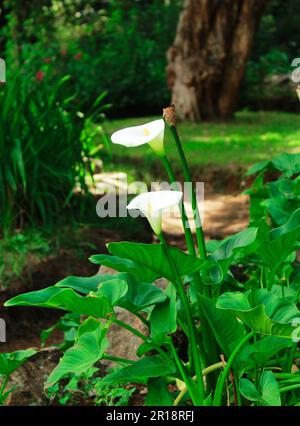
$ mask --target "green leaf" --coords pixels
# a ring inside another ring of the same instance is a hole
[[[160,304],[156,305],[152,311],[150,318],[151,328],[151,337],[154,339],[158,339],[162,338],[166,335],[175,332],[177,328],[177,319],[176,296],[176,291],[173,285],[171,283],[166,290],[166,294],[168,294],[166,301]]]
[[[250,168],[246,174],[248,176],[267,169],[274,169],[278,170],[282,172],[288,176],[291,176],[300,172],[300,154],[283,153],[276,157],[271,161],[264,161],[256,164]]]
[[[268,233],[267,237],[259,246],[257,250],[258,253],[263,260],[272,270],[277,271],[280,266],[285,260],[289,254],[295,250],[295,242],[299,239],[300,233],[300,208],[292,213],[287,223],[277,228],[273,229]]]
[[[22,294],[15,297],[6,302],[4,306],[34,306],[52,308],[57,308],[84,315],[93,316],[99,318],[106,318],[112,314],[113,314],[113,310],[107,298],[103,296],[81,296],[69,288],[61,288],[53,286],[42,290]]]
[[[266,170],[271,163],[270,161],[266,160],[255,164],[251,167],[248,170],[245,175],[246,176],[250,176],[257,173],[261,172],[264,170]]]
[[[260,380],[260,384],[262,391],[262,398],[264,402],[264,404],[262,405],[275,406],[281,406],[281,402],[279,386],[272,372],[270,371],[265,370],[262,375]]]
[[[101,297],[103,296],[107,298],[112,306],[118,305],[118,303],[126,294],[128,290],[128,286],[126,282],[126,281],[116,278],[100,283],[97,290],[94,294]]]
[[[136,312],[144,309],[152,305],[162,303],[166,300],[167,296],[163,293],[161,289],[152,284],[137,281],[132,275],[123,273],[125,274],[117,274],[118,277],[122,279],[127,282],[128,289],[126,293],[120,300],[118,304],[119,306],[132,312]]]
[[[290,301],[291,302],[296,303],[297,301],[297,293],[293,288],[285,286],[283,288],[282,285],[276,285],[274,284],[271,289],[272,294],[273,294],[278,297],[283,298],[283,294],[284,295],[284,299],[286,299]]]
[[[156,347],[157,349],[157,343],[152,341],[150,343],[150,341],[148,342],[143,342],[137,349],[136,354],[139,358],[143,356],[145,354],[153,350],[155,350]]]
[[[163,246],[162,244],[146,244],[126,242],[120,242],[118,243],[115,242],[108,244],[108,250],[112,255],[131,260],[137,263],[142,268],[150,269],[158,277],[165,277],[170,281],[174,281],[174,274],[167,261]],[[204,262],[197,258],[189,255],[174,247],[169,246],[169,250],[180,276],[189,275],[199,270],[202,266]]]
[[[272,162],[273,166],[278,170],[284,172],[286,176],[291,176],[295,174],[300,173],[300,155],[298,152],[297,154],[283,153],[273,159]]]
[[[203,404],[205,406],[213,406],[213,401],[212,392],[204,399]]]
[[[97,320],[88,318],[83,324],[79,333],[78,338],[74,346],[66,351],[60,360],[58,365],[52,372],[48,378],[46,383],[46,387],[52,386],[64,377],[70,375],[74,375],[79,376],[84,373],[90,368],[100,359],[101,359],[108,345],[108,342],[105,336],[106,334],[106,327],[104,326]]]
[[[167,387],[167,381],[163,378],[156,378],[148,380],[148,393],[145,400],[145,406],[173,406],[173,399]]]
[[[225,354],[228,359],[235,348],[245,336],[245,329],[243,325],[237,320],[233,313],[221,309],[217,309],[213,300],[208,298],[204,296],[201,296],[201,302],[203,311],[207,319],[215,337],[222,350]],[[240,371],[241,366],[237,357],[233,364],[236,371]]]
[[[219,244],[216,250],[210,254],[209,259],[217,261],[222,269],[224,275],[227,273],[228,269],[231,264],[233,259],[240,258],[248,254],[254,246],[257,238],[258,228],[248,228],[232,236],[227,238]]]
[[[116,273],[118,274],[96,275],[92,277],[69,277],[59,282],[56,286],[65,287],[69,287],[79,291],[82,293],[97,292],[98,287],[102,282],[103,284],[117,279],[126,282],[127,286],[127,291],[120,299],[117,303],[120,306],[133,312],[136,312],[152,305],[164,302],[166,299],[166,295],[158,288],[154,285],[147,283],[138,281],[134,276],[128,273]]]
[[[102,384],[119,383],[146,383],[149,378],[157,377],[161,377],[174,374],[176,370],[175,366],[172,362],[168,362],[159,355],[152,356],[147,356],[139,360],[132,365],[125,367],[110,374],[106,376],[102,379]]]
[[[0,353],[0,375],[8,376],[11,374],[30,358],[32,356],[37,353],[37,350],[33,349],[26,349],[28,350],[23,350],[17,351],[10,353]]]
[[[264,184],[264,176],[265,172],[263,170],[255,179],[251,187],[242,193],[246,195],[249,195],[250,199],[250,225],[254,226],[259,223],[260,220],[266,216],[266,207],[264,204],[264,202],[269,195],[268,191]]]
[[[243,378],[241,378],[239,383],[240,389],[241,394],[247,399],[254,402],[261,402],[262,398],[259,392],[256,387],[250,380]]]
[[[269,359],[280,351],[287,348],[291,346],[293,342],[289,339],[280,338],[272,336],[268,336],[254,343],[243,348],[241,352],[240,357],[241,361],[248,367],[255,367],[258,363],[258,365],[262,365],[266,363]]]
[[[12,158],[14,161],[15,171],[18,171],[20,175],[22,182],[24,192],[26,192],[27,183],[26,179],[26,175],[24,162],[20,139],[16,139],[15,142],[15,146],[12,151],[11,154]]]
[[[146,268],[133,260],[131,260],[125,256],[114,256],[102,254],[97,255],[92,255],[89,259],[92,263],[100,265],[104,265],[108,267],[112,268],[120,272],[126,272],[131,274],[141,281],[148,282],[152,282],[158,278],[159,274],[151,270]]]
[[[55,287],[64,287],[71,288],[81,293],[87,294],[93,291],[97,291],[99,284],[103,282],[116,277],[116,276],[108,274],[100,275],[102,274],[97,274],[90,277],[85,277],[69,276],[55,284]]]
[[[299,208],[300,190],[300,177],[293,179],[287,179],[285,178],[274,181],[267,184],[268,192],[268,196],[265,197],[264,205],[267,206],[269,212],[273,219],[278,225],[282,225],[286,223],[293,212]]]
[[[217,302],[217,308],[231,311],[249,327],[254,331],[263,335],[272,336],[283,337],[290,340],[295,329],[291,324],[292,320],[300,315],[296,306],[284,299],[279,298],[271,293],[264,289],[259,290],[245,293],[235,292],[227,292],[220,296]]]
[[[257,389],[255,385],[249,380],[244,378],[240,379],[240,391],[243,396],[247,399],[251,401],[256,402],[260,405],[267,406],[281,406],[281,400],[280,395],[279,386],[272,372],[270,371],[264,371],[260,378],[260,382],[261,394]]]

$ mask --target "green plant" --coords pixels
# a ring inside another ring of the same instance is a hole
[[[136,388],[134,387],[127,389],[123,387],[115,386],[102,386],[99,380],[95,387],[96,395],[97,393],[96,401],[96,405],[115,406],[124,406],[128,405],[128,403],[133,393],[135,392]]]
[[[255,179],[251,187],[245,193],[249,195],[251,203],[250,210],[250,220],[252,224],[263,218],[266,220],[268,215],[275,225],[282,225],[287,222],[291,214],[299,207],[300,195],[300,154],[292,154],[284,153],[269,161],[264,161],[257,164],[250,168],[246,174],[248,176],[256,175]],[[266,178],[269,172],[280,174],[278,179],[271,181]]]
[[[8,397],[16,388],[16,386],[9,389],[7,389],[8,382],[11,375],[16,370],[23,364],[32,356],[38,351],[31,349],[26,350],[22,350],[10,353],[1,353],[0,356],[0,405],[4,405],[4,404]]]
[[[298,308],[300,283],[299,264],[296,255],[300,238],[300,208],[292,209],[287,219],[280,225],[271,219],[268,208],[261,210],[269,195],[268,191],[256,191],[256,181],[251,191],[251,222],[248,228],[221,241],[205,241],[193,185],[189,189],[189,198],[192,204],[197,231],[194,243],[183,205],[181,210],[183,226],[187,242],[188,254],[167,243],[161,227],[163,210],[180,202],[182,195],[164,147],[164,121],[158,120],[138,127],[121,130],[112,136],[112,142],[130,147],[149,144],[164,166],[173,190],[140,194],[127,206],[142,211],[160,241],[157,245],[127,242],[114,242],[107,245],[109,254],[94,255],[90,259],[93,263],[112,267],[118,272],[113,275],[97,275],[90,277],[68,277],[46,289],[19,295],[6,302],[5,306],[35,306],[59,309],[82,315],[83,320],[77,330],[73,345],[66,350],[58,365],[47,378],[46,387],[56,386],[62,379],[70,376],[76,381],[102,359],[109,359],[122,367],[103,377],[100,386],[117,386],[128,383],[147,384],[150,396],[145,403],[154,405],[191,404],[202,406],[241,405],[296,405],[299,398],[300,380],[296,370],[299,362],[298,346],[300,313]],[[140,337],[141,344],[137,350],[138,361],[110,355],[107,331],[113,323]],[[190,182],[190,173],[175,124],[175,111],[170,107],[165,113],[165,120],[169,126],[176,145],[185,180]],[[272,165],[280,163],[282,172],[294,177],[300,172],[297,156],[283,156],[272,161]],[[133,314],[145,325],[147,332],[143,333],[118,318],[116,307],[126,309]],[[184,357],[180,353],[173,336],[181,328],[188,341]],[[169,383],[180,384],[181,392],[175,397],[169,390]],[[168,282],[163,291],[155,285],[155,280],[162,277]],[[269,162],[254,167],[249,173],[257,173],[270,166]]]
[[[68,213],[80,209],[76,204],[79,194],[88,192],[85,179],[90,172],[89,158],[91,150],[95,149],[87,133],[86,127],[97,114],[102,107],[103,95],[99,96],[86,118],[82,113],[73,111],[71,105],[72,98],[65,98],[64,89],[69,80],[68,76],[56,81],[50,89],[42,80],[38,86],[27,92],[22,90],[23,77],[21,72],[14,76],[10,75],[6,86],[1,89],[0,98],[1,111],[0,116],[0,223],[0,228],[5,234],[14,226],[21,229],[25,224],[43,223],[49,225],[57,221],[58,213],[64,211]]]
[[[22,279],[23,275],[22,275],[24,268],[30,260],[32,264],[48,254],[50,250],[50,246],[44,235],[35,230],[28,230],[25,232],[18,232],[13,235],[10,235],[5,238],[0,240],[0,281],[2,287],[6,287],[12,278],[16,277]]]
[[[102,379],[96,375],[99,373],[97,368],[90,368],[88,371],[79,376],[73,376],[70,374],[68,378],[69,380],[63,387],[58,383],[46,389],[48,397],[51,401],[56,400],[62,405],[70,405],[74,404],[76,400],[81,400],[83,399],[92,401],[94,405],[99,406],[103,405],[108,406],[123,406],[127,405],[132,395],[136,390],[135,386],[128,388],[119,386],[109,385],[106,386],[102,384]]]

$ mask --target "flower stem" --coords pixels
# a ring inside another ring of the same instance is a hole
[[[180,158],[183,170],[184,176],[185,181],[191,183],[192,187],[191,194],[191,198],[193,213],[194,220],[196,229],[196,235],[199,252],[201,258],[204,259],[207,257],[203,229],[201,224],[201,220],[199,211],[197,203],[197,199],[195,191],[192,182],[192,180],[188,164],[183,150],[177,130],[175,126],[170,126],[171,131],[176,144],[177,148]]]
[[[148,341],[148,340],[147,336],[146,336],[135,329],[128,324],[121,321],[116,318],[115,318],[111,321],[123,328],[126,329],[133,334],[134,334],[140,338],[144,341]],[[170,361],[170,359],[169,355],[160,348],[158,344],[152,343],[154,349],[156,349],[159,354],[168,362]]]
[[[223,367],[223,362],[219,362],[209,366],[202,371],[202,375],[205,376],[214,371],[218,369]],[[173,404],[173,406],[177,406],[180,402],[188,390],[187,386],[185,386],[178,395]],[[196,376],[195,376],[191,379],[195,381],[196,380]]]
[[[294,390],[300,388],[300,383],[296,383],[298,384],[295,384],[288,386],[280,388],[280,393],[286,392],[292,390]]]
[[[143,324],[149,328],[150,326],[150,322],[146,319],[138,312],[132,312]]]
[[[140,338],[145,341],[147,341],[148,340],[146,336],[135,329],[129,325],[121,321],[116,318],[115,318],[111,321],[118,325],[126,329]]]
[[[105,354],[102,357],[102,359],[108,360],[121,364],[134,364],[135,362],[135,361],[128,359],[114,356]]]
[[[230,356],[228,361],[222,373],[219,378],[216,389],[213,404],[215,406],[220,406],[222,402],[222,395],[225,382],[228,375],[233,362],[235,358],[241,349],[248,340],[254,336],[255,332],[252,331],[244,337],[241,341],[236,347]]]
[[[196,252],[193,239],[191,230],[185,208],[183,202],[182,205],[182,220],[188,251],[190,255],[192,255],[196,256]],[[169,161],[165,154],[164,156],[160,157],[166,171],[171,184],[177,183],[176,178],[173,171]],[[177,188],[178,191],[181,188]]]
[[[179,371],[182,378],[185,383],[186,387],[185,389],[189,391],[192,400],[194,405],[197,406],[198,404],[198,400],[197,395],[195,395],[193,390],[190,385],[189,381],[189,377],[187,376],[181,361],[172,342],[170,344],[171,352],[172,354]],[[202,405],[201,401],[200,400],[200,405]]]
[[[199,350],[197,346],[196,328],[194,323],[189,305],[181,278],[178,272],[175,264],[169,251],[168,246],[162,233],[160,233],[159,238],[163,245],[164,250],[169,264],[173,273],[174,279],[174,283],[179,296],[181,301],[186,315],[186,319],[189,332],[189,336],[192,358],[194,366],[202,402],[202,404],[205,397],[204,381],[203,383],[201,362]]]
[[[181,214],[183,227],[188,250],[189,254],[196,257],[197,255],[194,244],[194,242],[189,222],[186,212],[185,207],[183,202],[182,207]],[[177,183],[176,178],[173,171],[168,159],[165,154],[164,156],[160,157],[170,180],[171,184]],[[197,290],[202,293],[203,291],[202,287],[203,287],[199,273],[193,274],[193,279],[197,287]],[[178,190],[181,188],[177,188]]]

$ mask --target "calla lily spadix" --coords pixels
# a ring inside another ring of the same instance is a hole
[[[111,139],[114,144],[119,144],[128,147],[136,147],[145,144],[149,144],[152,149],[159,155],[164,155],[164,132],[165,124],[163,119],[159,119],[142,125],[125,128],[118,131],[112,134]]]
[[[143,193],[137,196],[127,205],[127,209],[131,209],[140,210],[147,218],[154,232],[158,235],[161,233],[162,225],[162,214],[163,210],[179,204],[182,199],[183,193],[179,191],[155,191],[153,192],[149,192]]]

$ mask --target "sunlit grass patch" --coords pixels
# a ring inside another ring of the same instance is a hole
[[[237,113],[234,119],[226,122],[207,122],[198,124],[185,122],[179,123],[178,127],[189,162],[194,166],[199,165],[224,166],[230,164],[248,166],[256,162],[271,158],[282,152],[300,152],[300,115],[295,113],[275,112],[249,112],[243,111]],[[148,147],[144,146],[131,150],[118,146],[113,146],[113,154],[117,164],[113,169],[122,169],[122,164],[125,159],[136,159],[142,161],[146,169],[155,161],[154,155]],[[142,117],[119,120],[114,120],[106,124],[106,129],[109,134],[121,128],[141,124],[158,117]],[[166,144],[167,150],[172,160],[177,163],[176,149],[167,130],[166,135]]]

